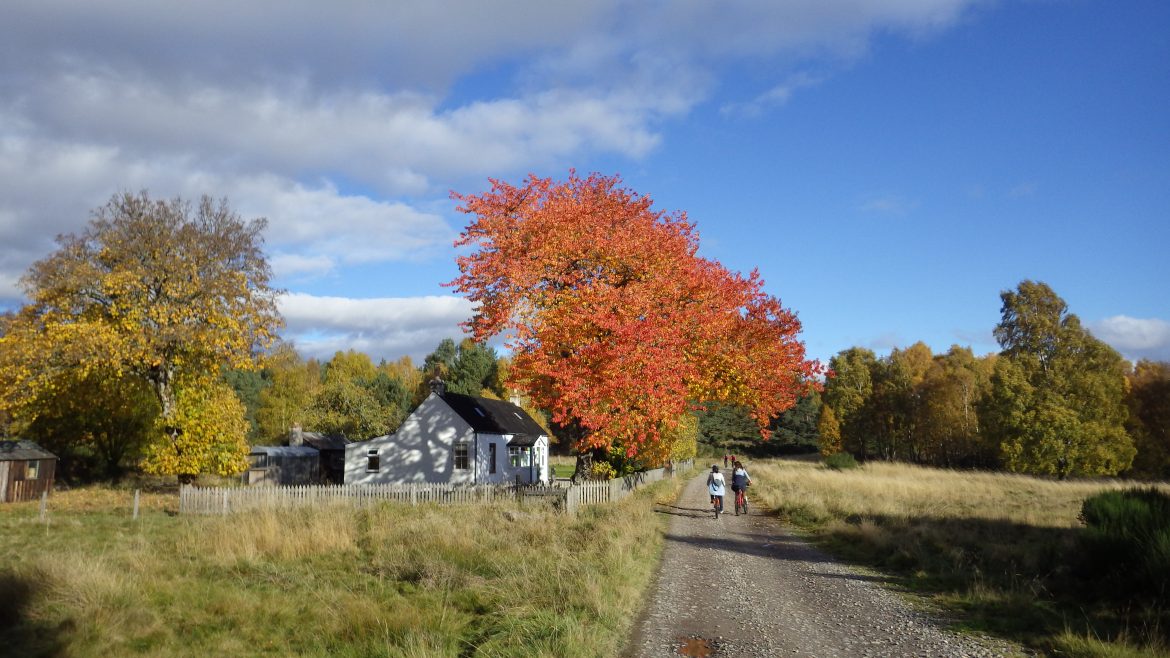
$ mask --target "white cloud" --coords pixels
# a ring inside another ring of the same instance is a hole
[[[736,116],[757,117],[773,109],[787,104],[793,95],[799,90],[819,84],[824,78],[806,73],[797,73],[788,77],[785,81],[762,93],[750,101],[743,103],[730,103],[723,106],[720,111],[723,115],[732,117]]]
[[[183,157],[136,157],[117,148],[73,145],[32,138],[0,139],[0,278],[17,279],[34,262],[54,250],[53,236],[82,230],[93,209],[102,205],[116,192],[148,189],[156,199],[180,195],[191,200],[205,194],[228,197],[231,206],[245,218],[264,216],[270,221],[266,236],[275,273],[293,275],[326,274],[340,265],[422,259],[449,250],[456,234],[441,215],[417,209],[400,201],[384,201],[342,192],[328,180],[310,186],[272,173],[234,175],[201,169]],[[8,295],[0,288],[0,299]]]
[[[332,272],[336,268],[336,263],[332,258],[323,255],[309,256],[294,254],[277,253],[270,256],[268,260],[272,268],[274,276],[279,279],[310,277],[318,277]]]
[[[341,194],[333,183],[325,182],[317,187],[310,187],[272,176],[265,176],[234,181],[224,181],[212,189],[224,189],[238,210],[245,216],[266,216],[269,220],[268,243],[284,254],[283,264],[323,266],[327,263],[354,264],[418,259],[432,254],[437,247],[451,247],[455,234],[440,215],[420,211],[401,202],[374,200],[364,196]]]
[[[286,320],[285,338],[293,340],[302,355],[326,359],[337,351],[353,349],[371,354],[371,358],[393,360],[406,354],[418,359],[432,351],[443,338],[459,338],[464,334],[459,324],[470,319],[473,312],[471,303],[464,298],[452,296],[354,299],[349,298],[314,296],[301,293],[291,293],[281,298],[279,307]]]
[[[1093,334],[1116,349],[1128,358],[1135,359],[1146,358],[1156,360],[1170,360],[1170,322],[1159,319],[1141,319],[1120,315],[1100,320],[1089,325]]]
[[[52,248],[53,235],[80,230],[92,210],[118,191],[149,189],[154,197],[224,195],[242,215],[269,217],[268,243],[278,272],[292,277],[334,274],[348,265],[433,256],[454,237],[436,200],[466,181],[566,166],[594,152],[638,159],[660,146],[663,121],[684,115],[708,99],[729,66],[766,64],[780,80],[745,105],[765,112],[816,80],[791,73],[795,62],[856,57],[876,30],[928,35],[951,25],[980,0],[835,0],[640,3],[617,0],[500,0],[438,0],[422,3],[322,3],[315,0],[208,0],[182,10],[170,4],[117,0],[97,4],[80,0],[44,0],[6,6],[0,26],[0,282],[13,280]]]
[[[870,199],[860,204],[859,209],[867,213],[897,216],[905,216],[918,207],[918,202],[896,195],[885,195]]]

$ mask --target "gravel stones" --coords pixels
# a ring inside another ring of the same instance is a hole
[[[788,532],[777,519],[761,515],[754,507],[748,516],[724,515],[714,520],[702,474],[688,483],[675,506],[660,505],[658,511],[672,516],[656,584],[634,629],[625,653],[628,658],[659,658],[700,655],[721,658],[790,656],[849,657],[982,657],[1022,655],[1024,650],[997,639],[954,634],[882,585],[882,576],[867,574],[840,563]]]

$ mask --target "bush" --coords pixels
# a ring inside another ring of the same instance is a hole
[[[1154,488],[1105,492],[1086,499],[1082,505],[1081,520],[1086,524],[1084,569],[1087,575],[1108,584],[1113,591],[1126,594],[1146,594],[1161,598],[1170,588],[1170,496]]]
[[[824,463],[827,468],[838,471],[842,470],[858,468],[859,464],[851,454],[846,452],[839,452],[828,456],[824,459]]]
[[[593,462],[591,469],[590,478],[594,480],[609,480],[617,477],[617,472],[613,466],[608,462],[603,461]]]

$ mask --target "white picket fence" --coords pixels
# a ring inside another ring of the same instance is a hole
[[[574,515],[582,506],[617,502],[639,488],[673,475],[666,469],[655,469],[608,481],[590,482],[568,486],[489,485],[463,486],[422,484],[264,486],[219,488],[201,488],[185,485],[180,488],[179,510],[181,514],[227,514],[244,511],[285,509],[336,504],[359,508],[383,502],[409,504],[468,505],[513,502],[524,504],[547,504]],[[693,462],[675,464],[675,471],[686,472]]]

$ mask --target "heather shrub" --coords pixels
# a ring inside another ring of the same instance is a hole
[[[1109,585],[1110,589],[1125,595],[1142,593],[1161,598],[1170,590],[1170,495],[1156,489],[1134,489],[1103,492],[1084,500],[1080,519],[1085,523],[1083,572],[1090,578]]]

